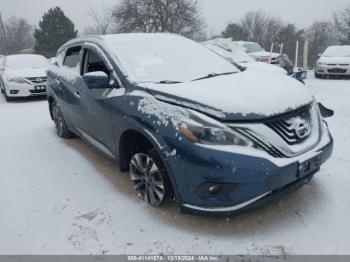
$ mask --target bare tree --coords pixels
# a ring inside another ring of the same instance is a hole
[[[342,43],[345,44],[350,44],[350,6],[336,13],[335,12],[334,18],[335,26],[339,34],[339,38]]]
[[[113,33],[113,23],[112,14],[111,10],[105,7],[104,6],[102,13],[103,14],[98,14],[96,10],[90,9],[88,15],[92,20],[93,24],[85,29],[84,32],[85,35],[103,35],[111,33]]]
[[[226,29],[222,34],[226,37],[231,37],[235,40],[252,41],[257,42],[265,48],[269,50],[272,42],[276,42],[277,37],[280,31],[283,26],[283,22],[279,19],[267,15],[261,11],[253,11],[245,14],[245,16],[237,23],[233,24],[229,24]]]
[[[26,49],[32,48],[34,43],[33,34],[33,28],[25,19],[19,18],[13,16],[5,21],[4,26],[6,37],[6,42],[7,42],[6,46],[3,46],[3,54],[14,54]]]
[[[326,21],[319,21],[321,22],[316,22],[311,25],[307,30],[306,28],[306,38],[309,42],[309,60],[311,64],[314,64],[318,58],[318,54],[322,53],[329,46],[337,43],[336,37],[335,33],[336,34],[333,23]]]
[[[180,34],[187,37],[197,39],[203,36],[205,24],[198,7],[197,1],[187,0],[122,0],[112,8],[112,16],[117,26],[117,30],[120,32],[168,32]]]
[[[305,31],[303,30],[298,29],[294,24],[288,24],[284,26],[283,26],[279,32],[276,39],[276,42],[282,44],[283,42],[283,53],[289,55],[287,56],[293,60],[294,60],[296,51],[296,43],[298,40],[300,48],[301,47],[303,47],[305,40]],[[301,65],[303,61],[303,52],[299,52],[298,60],[300,64]]]

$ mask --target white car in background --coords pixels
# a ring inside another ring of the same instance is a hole
[[[251,56],[258,61],[268,63],[274,64],[278,64],[279,63],[278,58],[279,58],[281,54],[268,52],[261,47],[258,43],[253,42],[237,41],[233,41],[233,43],[249,54]]]
[[[17,97],[24,97],[46,95],[47,71],[49,67],[49,63],[47,59],[40,55],[34,55],[24,54],[22,55],[10,55],[5,58],[4,69],[2,75],[2,81],[1,90],[5,95],[6,100],[10,100]]]
[[[316,63],[315,72],[315,78],[319,78],[330,75],[333,76],[350,76],[350,45],[345,45],[343,46],[331,46],[327,48]]]
[[[256,61],[249,55],[234,44],[232,42],[230,39],[216,39],[201,43],[212,51],[225,58],[243,67],[256,70],[263,71],[268,73],[287,74],[286,70],[278,66],[265,63]]]

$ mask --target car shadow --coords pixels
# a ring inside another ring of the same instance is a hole
[[[322,210],[322,202],[325,200],[319,189],[317,177],[307,185],[295,192],[284,197],[277,202],[273,202],[262,208],[250,211],[242,212],[230,217],[223,217],[201,216],[186,214],[181,214],[176,203],[170,201],[159,208],[153,208],[146,205],[140,205],[140,213],[146,212],[160,223],[166,223],[173,227],[199,234],[204,233],[219,237],[226,236],[244,237],[251,236],[258,234],[273,232],[277,228],[280,230],[286,227],[286,231],[293,230],[293,227],[305,227],[306,214],[310,210]],[[78,137],[77,139],[65,140],[66,145],[72,148],[78,152],[88,161],[94,166],[95,170],[111,182],[116,190],[121,193],[126,194],[130,199],[130,206],[137,201],[141,201],[137,197],[127,174],[120,172],[118,166],[93,149]]]
[[[6,102],[8,103],[29,103],[38,101],[42,101],[47,100],[47,96],[32,96],[34,97],[17,98],[11,98],[11,100],[9,101]],[[4,100],[6,101],[5,98]]]

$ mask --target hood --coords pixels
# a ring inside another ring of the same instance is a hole
[[[22,69],[18,70],[6,69],[5,73],[7,77],[20,77],[24,78],[37,77],[46,77],[47,75],[46,70],[48,69],[40,68],[37,68],[33,69]]]
[[[329,64],[350,64],[350,57],[326,57],[322,56],[318,61],[319,62]]]
[[[238,64],[249,69],[259,70],[263,71],[267,73],[274,73],[286,75],[287,73],[288,72],[284,69],[276,65],[269,64],[261,62],[247,62],[243,63],[240,63]]]
[[[193,109],[216,118],[226,121],[259,120],[291,111],[306,105],[313,101],[313,96],[303,84],[287,76],[276,74],[267,74],[264,72],[256,70],[247,70],[243,72],[225,76],[220,76],[208,79],[177,84],[143,84],[157,99],[174,104]]]
[[[251,55],[257,57],[267,57],[267,58],[271,56],[272,58],[276,58],[280,56],[280,54],[278,53],[272,53],[264,51],[259,51],[261,52],[254,52],[248,53]]]

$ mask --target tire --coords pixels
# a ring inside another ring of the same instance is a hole
[[[317,73],[316,72],[315,70],[315,78],[320,79],[321,77],[321,75]]]
[[[13,100],[13,98],[7,96],[6,90],[4,84],[2,84],[1,87],[1,93],[3,93],[5,97],[5,100],[8,102]]]
[[[60,109],[56,103],[52,103],[50,107],[51,112],[53,120],[55,124],[56,130],[57,135],[62,138],[66,139],[70,139],[74,137],[74,134],[70,131],[69,130]]]
[[[162,205],[166,200],[168,200],[172,192],[169,178],[163,163],[161,159],[155,149],[154,149],[144,152],[146,150],[135,150],[138,151],[132,155],[129,165],[129,172],[130,178],[134,184],[135,191],[140,199],[144,201],[148,204],[153,207],[158,207]]]
[[[9,102],[14,100],[14,98],[8,96],[6,92],[6,90],[2,91],[4,92],[5,99],[8,103]]]

